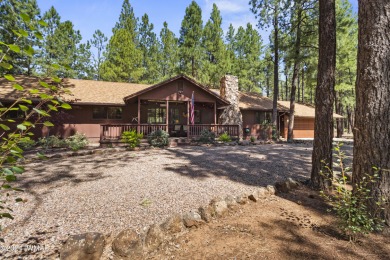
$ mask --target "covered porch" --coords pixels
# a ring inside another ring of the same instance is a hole
[[[185,76],[179,76],[145,89],[124,98],[126,104],[129,108],[129,114],[123,116],[128,119],[129,124],[104,124],[100,126],[100,142],[119,141],[123,132],[133,130],[143,134],[145,138],[152,132],[160,129],[169,133],[170,137],[183,137],[191,139],[198,137],[202,131],[206,129],[215,133],[217,136],[225,132],[234,137],[239,137],[239,129],[238,125],[218,125],[219,111],[230,104],[218,95],[191,79]],[[193,120],[191,120],[191,114],[193,114]]]

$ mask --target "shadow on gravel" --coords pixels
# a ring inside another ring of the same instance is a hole
[[[274,145],[245,146],[211,147],[187,147],[172,149],[168,150],[174,158],[181,158],[186,161],[191,162],[187,165],[165,165],[165,169],[190,178],[207,178],[210,176],[216,176],[222,178],[228,178],[233,181],[253,186],[261,186],[272,185],[277,181],[290,177],[299,180],[307,179],[310,174],[311,145],[284,145],[278,144]]]

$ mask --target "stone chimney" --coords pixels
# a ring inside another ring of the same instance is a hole
[[[230,75],[225,75],[220,82],[220,96],[224,99],[230,102],[230,105],[225,108],[221,114],[219,119],[220,124],[225,125],[239,125],[239,138],[242,139],[243,135],[243,128],[242,130],[243,125],[242,116],[241,112],[239,108],[239,94],[238,81],[238,77]]]

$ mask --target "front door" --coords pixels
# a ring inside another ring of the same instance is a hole
[[[188,113],[187,112],[187,103],[183,102],[169,102],[169,132],[170,136],[178,136],[178,137],[182,136],[186,136],[186,129]]]

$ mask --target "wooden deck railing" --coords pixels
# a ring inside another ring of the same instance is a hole
[[[166,131],[167,131],[167,125],[163,124],[117,124],[113,125],[112,124],[108,125],[101,125],[100,128],[100,139],[101,141],[106,140],[120,140],[123,132],[128,131],[136,130],[138,133],[142,133],[145,137],[152,132],[157,130],[160,129]]]
[[[239,126],[237,125],[229,125],[209,124],[198,124],[196,125],[189,125],[189,137],[195,137],[200,136],[200,133],[204,130],[208,130],[215,133],[217,137],[218,136],[226,132],[231,136],[234,137],[238,137],[239,135]]]
[[[169,131],[169,127],[165,124],[106,124],[100,126],[100,141],[119,141],[123,132],[128,131],[135,130],[139,133],[143,134],[145,138],[150,133],[159,129],[166,131]],[[215,133],[217,137],[226,131],[230,136],[235,137],[239,136],[239,125],[230,125],[208,124],[197,124],[193,125],[183,126],[183,130],[188,131],[188,137],[191,138],[198,137],[203,130],[208,130]]]

